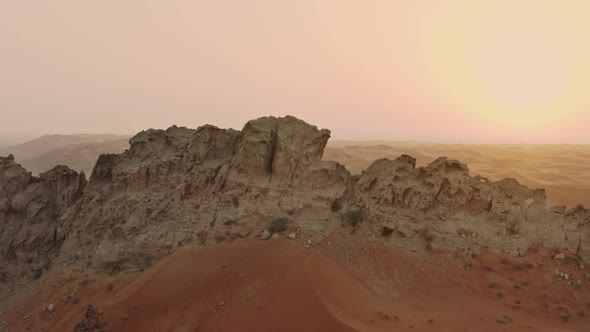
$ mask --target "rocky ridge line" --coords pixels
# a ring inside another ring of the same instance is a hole
[[[405,155],[394,160],[378,159],[362,174],[353,176],[339,163],[320,160],[331,133],[289,116],[282,118],[267,117],[250,121],[239,131],[206,125],[195,129],[174,126],[165,130],[149,130],[140,132],[130,140],[130,148],[123,153],[100,156],[89,179],[61,165],[35,178],[11,157],[0,157],[0,262],[0,280],[6,284],[38,277],[54,263],[78,262],[104,272],[137,271],[149,267],[176,247],[191,243],[206,245],[238,238],[257,237],[275,216],[289,218],[289,228],[317,241],[356,216],[364,221],[351,228],[357,234],[378,237],[387,243],[425,254],[437,249],[476,252],[485,247],[494,248],[516,256],[523,255],[533,243],[566,249],[590,260],[590,210],[579,206],[566,212],[565,207],[547,207],[544,189],[528,189],[512,178],[493,182],[478,176],[469,176],[467,165],[441,157],[426,167],[416,167],[415,159]]]

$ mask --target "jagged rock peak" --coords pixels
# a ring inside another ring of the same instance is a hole
[[[244,182],[264,180],[268,183],[285,182],[289,183],[301,181],[304,174],[312,164],[320,162],[326,145],[330,136],[330,130],[320,129],[292,116],[284,117],[265,117],[247,122],[241,131],[230,129],[223,129],[210,125],[201,126],[196,129],[173,126],[165,130],[150,129],[141,132],[130,139],[130,148],[121,154],[101,156],[98,160],[91,177],[91,183],[100,182],[118,182],[121,189],[130,190],[140,189],[151,184],[171,184],[177,181],[180,174],[186,175],[196,171],[195,166],[205,164],[216,170],[216,177]]]

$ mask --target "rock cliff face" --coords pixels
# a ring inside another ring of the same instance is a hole
[[[10,157],[0,159],[0,258],[5,269],[0,271],[3,282],[36,277],[52,263],[78,262],[103,272],[135,271],[146,268],[177,247],[188,243],[209,244],[260,235],[274,217],[286,217],[291,220],[289,227],[319,240],[338,227],[346,227],[347,211],[362,210],[365,221],[354,227],[359,236],[374,236],[392,245],[406,247],[421,254],[437,249],[476,251],[483,247],[491,247],[516,255],[523,255],[534,242],[566,248],[586,259],[590,259],[590,210],[579,207],[566,212],[564,207],[546,208],[544,190],[526,188],[513,179],[491,182],[483,178],[470,176],[466,164],[441,158],[424,168],[416,168],[414,158],[405,155],[395,160],[377,160],[359,176],[353,176],[339,163],[320,160],[331,133],[292,117],[279,118],[267,117],[248,122],[241,131],[219,129],[209,125],[193,129],[174,127],[168,129],[143,131],[130,140],[130,149],[118,155],[101,155],[87,184],[84,176],[62,166],[34,178]],[[330,206],[337,200],[343,209],[336,213]]]
[[[64,166],[58,166],[38,177],[34,177],[17,163],[11,155],[7,157],[0,157],[0,246],[1,250],[0,281],[5,281],[23,276],[30,278],[38,278],[44,269],[49,268],[52,259],[58,255],[63,238],[57,238],[57,230],[60,226],[62,217],[75,203],[83,194],[86,184],[86,180],[83,174],[79,174]]]
[[[544,189],[530,189],[520,184],[514,179],[504,179],[493,183],[482,177],[469,175],[467,166],[459,162],[440,158],[424,168],[416,168],[414,158],[404,155],[395,160],[377,160],[360,177],[354,189],[357,204],[369,210],[371,223],[381,222],[388,233],[400,244],[418,250],[425,247],[431,249],[437,246],[464,249],[475,252],[484,247],[496,248],[513,255],[524,255],[532,243],[539,243],[551,247],[564,247],[588,259],[590,255],[588,244],[590,233],[589,210],[579,207],[565,213],[565,207],[547,208]],[[422,238],[422,243],[415,238]]]

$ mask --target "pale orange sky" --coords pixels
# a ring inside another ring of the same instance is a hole
[[[165,128],[172,124],[194,127],[207,123],[239,129],[246,120],[265,115],[294,115],[319,126],[331,129],[335,139],[431,140],[458,142],[590,143],[590,1],[494,0],[439,1],[349,0],[284,1],[278,0],[124,0],[82,1],[78,0],[18,1],[0,0],[0,132],[4,135],[58,133],[133,133],[148,127]]]

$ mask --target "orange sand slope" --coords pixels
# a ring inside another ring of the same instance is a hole
[[[550,258],[555,254],[538,247],[525,257],[517,259],[485,253],[469,263],[449,255],[435,254],[430,262],[418,262],[405,251],[374,247],[370,242],[362,242],[360,254],[348,258],[349,264],[342,264],[320,253],[336,249],[331,245],[319,243],[311,250],[295,240],[249,240],[207,247],[189,247],[181,249],[145,272],[118,276],[99,276],[86,274],[74,268],[53,273],[37,281],[17,297],[0,306],[5,331],[70,331],[83,319],[88,304],[93,305],[101,317],[83,320],[87,327],[99,321],[107,325],[110,331],[427,331],[587,331],[590,323],[590,290],[587,285],[573,286],[553,275],[555,267],[567,272],[575,279],[582,276],[585,271],[578,270],[580,262],[572,257],[557,261]],[[42,310],[49,303],[56,304],[53,313]]]
[[[417,159],[418,166],[424,166],[441,156],[445,156],[451,159],[456,159],[468,165],[473,175],[479,174],[492,180],[498,180],[505,177],[511,177],[532,188],[541,187],[547,190],[549,205],[564,205],[572,207],[578,204],[590,206],[590,145],[472,145],[400,142],[370,142],[330,141],[324,155],[324,160],[336,160],[343,164],[353,173],[359,173],[377,159],[384,158],[392,159],[404,154],[410,155]]]

